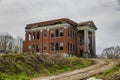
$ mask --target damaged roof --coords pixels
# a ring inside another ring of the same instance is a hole
[[[80,22],[78,25],[82,27],[87,26],[87,25],[95,29],[96,31],[97,29],[97,28],[93,21],[86,21],[84,22]]]
[[[66,22],[70,24],[71,25],[75,25],[73,26],[79,25],[77,23],[67,18],[62,18],[60,19],[52,20],[41,22],[29,24],[26,24],[28,25],[24,28],[29,29],[34,26],[43,27],[41,26],[53,25],[58,23],[62,23]]]
[[[57,24],[62,23],[69,23],[71,25],[78,27],[83,27],[88,25],[90,27],[96,30],[97,30],[97,28],[94,23],[93,21],[86,21],[78,23],[75,22],[67,18],[60,18],[62,19],[58,19],[46,21],[40,22],[29,24],[26,25],[25,29],[29,29],[33,27],[43,27],[44,26]]]

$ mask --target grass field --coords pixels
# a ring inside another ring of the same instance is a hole
[[[71,71],[72,70],[82,68],[90,65],[94,62],[93,61],[89,59],[74,57],[76,56],[70,57],[63,57],[63,56],[59,54],[55,55],[46,55],[30,54],[26,54],[22,53],[20,54],[10,53],[12,54],[8,54],[2,55],[0,57],[0,80],[28,80],[33,77],[43,76],[48,75],[59,74],[67,71]]]
[[[117,65],[116,65],[110,69],[105,71],[102,73],[98,75],[96,75],[96,78],[99,78],[105,80],[120,80],[120,61],[118,60],[119,61]]]

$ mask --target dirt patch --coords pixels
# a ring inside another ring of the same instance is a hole
[[[97,74],[101,73],[106,70],[111,68],[112,66],[116,64],[116,61],[111,60],[99,59],[92,59],[97,63],[95,64],[85,68],[80,69],[73,71],[68,72],[60,74],[61,75],[46,76],[48,77],[44,76],[46,77],[31,79],[34,80],[82,80]]]

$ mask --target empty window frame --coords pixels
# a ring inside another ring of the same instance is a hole
[[[57,30],[55,30],[55,34],[57,38],[59,35],[59,31]]]
[[[68,43],[68,51],[69,49],[69,41]]]
[[[63,35],[63,29],[62,29],[59,31],[60,33],[61,38]]]
[[[68,42],[68,50],[71,50],[71,43]]]
[[[68,32],[68,36],[69,38],[73,38],[73,30],[70,30],[69,28]]]
[[[55,50],[59,50],[59,43],[57,41],[55,45]]]
[[[35,45],[32,45],[32,50],[31,48],[33,54],[35,51]]]
[[[35,32],[33,32],[32,37],[33,40],[35,40]]]
[[[54,49],[54,43],[50,43],[50,50],[53,51]]]
[[[36,52],[39,52],[40,51],[40,47],[37,43],[36,48]]]
[[[47,35],[47,31],[45,30],[43,30],[43,37],[46,37]]]
[[[70,38],[73,38],[73,30],[71,30],[70,33]]]
[[[84,44],[84,39],[80,38],[80,45],[83,46]]]
[[[76,34],[74,30],[73,32],[73,37],[74,39]]]
[[[70,43],[70,49],[72,52],[72,43]]]
[[[71,33],[71,37],[74,38],[74,31],[72,29]]]
[[[43,46],[43,50],[46,50],[46,43],[44,43]]]
[[[73,44],[73,51],[75,51],[75,44]]]
[[[31,40],[31,33],[29,33],[28,36],[28,40]]]
[[[71,31],[72,30],[68,29],[68,36],[70,39],[71,35]]]
[[[80,57],[84,56],[83,55],[83,50],[80,50]]]
[[[63,50],[63,42],[60,42],[60,50]]]
[[[41,38],[40,37],[39,32],[37,32],[36,35],[37,35],[37,39]]]
[[[50,32],[50,37],[54,37],[55,32],[56,31],[52,30]]]

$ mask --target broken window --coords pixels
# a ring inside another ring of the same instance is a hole
[[[56,33],[56,37],[58,37],[58,35],[59,31],[57,30],[54,32]]]
[[[71,33],[70,35],[71,32],[69,28],[68,30],[68,37],[70,38]]]
[[[50,50],[54,50],[54,43],[50,43]]]
[[[75,31],[73,31],[73,38],[75,38]]]
[[[43,32],[43,37],[46,37],[47,35],[47,31],[45,29]]]
[[[68,51],[69,49],[69,41],[68,43]]]
[[[83,46],[84,44],[84,30],[81,30],[80,33],[80,40],[79,38],[80,42],[80,45]]]
[[[35,32],[33,32],[32,37],[33,40],[35,40]]]
[[[80,38],[80,45],[82,46],[84,44],[83,39]]]
[[[72,42],[70,45],[70,49],[72,52]]]
[[[69,29],[68,32],[68,36],[69,38],[73,38],[73,31]]]
[[[61,29],[60,32],[60,36],[63,36],[63,29]]]
[[[75,44],[73,44],[73,51],[75,51]]]
[[[72,29],[71,34],[72,39],[74,37],[74,33]]]
[[[44,43],[43,46],[43,50],[46,50],[46,43]]]
[[[60,42],[60,50],[63,50],[63,42]]]
[[[83,50],[80,50],[80,57],[84,56],[83,55]]]
[[[36,51],[39,52],[40,47],[39,46],[37,43],[36,47]]]
[[[36,52],[35,51],[35,45],[32,45],[32,53]]]
[[[56,31],[52,30],[50,32],[50,37],[54,37],[55,32]]]
[[[73,38],[73,31],[71,29],[70,34],[70,38]]]
[[[55,45],[55,50],[59,50],[59,45],[57,41]]]
[[[37,39],[39,39],[39,32],[37,32]]]
[[[28,40],[31,40],[31,34],[29,32],[28,36]]]
[[[68,50],[70,50],[70,43],[68,41]]]

